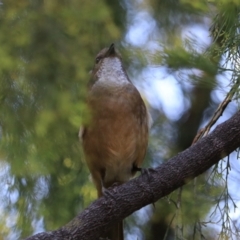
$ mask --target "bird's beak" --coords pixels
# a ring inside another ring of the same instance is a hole
[[[116,54],[115,49],[114,43],[112,43],[109,48],[105,55],[105,57],[108,57]]]

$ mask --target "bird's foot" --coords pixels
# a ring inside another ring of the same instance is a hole
[[[142,175],[146,174],[148,178],[149,182],[150,180],[151,172],[154,172],[158,171],[153,168],[143,168],[135,167],[135,171],[140,171],[141,172],[141,176]]]
[[[151,172],[156,172],[157,170],[153,168],[143,168],[135,167],[136,172],[137,171],[140,171],[141,172],[141,176],[142,175],[146,174],[149,182],[151,179]],[[153,202],[152,204],[155,210],[156,206],[155,208],[155,203]]]
[[[103,186],[102,191],[104,196],[109,196],[113,198],[115,200],[116,200],[116,196],[114,196],[114,194],[108,189],[104,187]],[[112,189],[117,186],[122,185],[120,183],[116,182],[112,184],[110,188]]]

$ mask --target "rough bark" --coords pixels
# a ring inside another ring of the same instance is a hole
[[[125,218],[135,211],[167,195],[176,189],[190,181],[193,178],[201,174],[212,166],[225,156],[232,152],[240,146],[240,110],[232,118],[216,127],[214,131],[189,148],[175,156],[167,162],[155,169],[150,169],[139,177],[132,180],[127,183],[117,187],[112,188],[105,196],[97,200],[66,225],[55,231],[37,234],[26,239],[29,240],[68,239],[97,240],[100,234],[117,221]]]

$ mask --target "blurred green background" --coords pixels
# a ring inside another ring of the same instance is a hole
[[[238,64],[239,40],[238,35],[239,1],[161,0],[116,1],[52,0],[2,0],[0,7],[0,190],[0,239],[20,239],[40,231],[54,230],[65,224],[86,207],[96,198],[96,193],[85,164],[78,136],[79,127],[90,119],[84,102],[89,75],[98,51],[114,42],[121,51],[127,71],[134,84],[138,87],[147,103],[154,121],[151,133],[148,153],[144,167],[156,166],[190,146],[197,132],[209,119],[228,91],[238,80]],[[125,220],[125,231],[126,239],[205,239],[214,239],[218,232],[220,239],[228,239],[228,228],[220,222],[213,227],[211,222],[218,221],[219,213],[207,224],[206,219],[219,203],[219,210],[229,199],[231,189],[227,192],[226,172],[220,170],[226,166],[224,163],[193,181],[182,189],[157,202],[154,210],[150,205]],[[226,119],[236,110],[229,107]],[[178,105],[174,108],[166,103],[173,101]],[[235,209],[233,203],[228,209]],[[237,230],[240,223],[236,220]],[[169,88],[175,89],[174,93]]]

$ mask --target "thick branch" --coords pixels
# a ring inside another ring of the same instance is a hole
[[[205,137],[189,148],[171,159],[154,170],[150,170],[139,177],[132,180],[127,183],[110,190],[111,194],[101,198],[94,202],[86,209],[65,226],[55,231],[45,233],[41,233],[26,239],[31,240],[42,239],[46,240],[51,239],[67,239],[96,240],[102,232],[111,226],[115,222],[128,216],[137,210],[167,195],[176,189],[185,184],[190,180],[204,172],[224,157],[232,152],[240,146],[240,111],[231,118],[218,126],[212,133]]]

